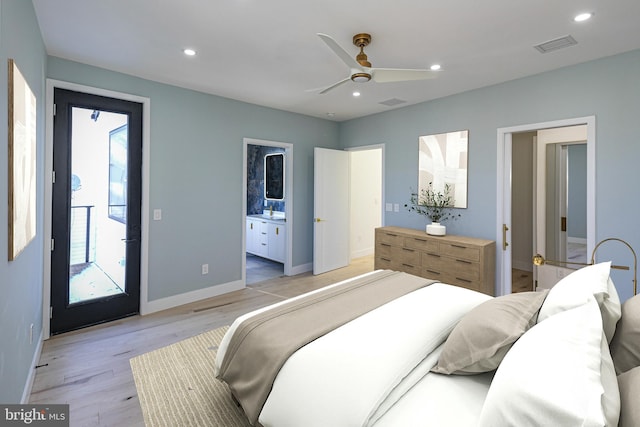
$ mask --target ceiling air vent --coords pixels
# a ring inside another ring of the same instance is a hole
[[[577,42],[571,35],[567,35],[556,39],[539,44],[534,46],[540,53],[546,53],[557,50],[577,44]]]
[[[407,102],[407,101],[396,98],[392,98],[385,101],[380,102],[380,104],[385,105],[390,107],[405,103]]]

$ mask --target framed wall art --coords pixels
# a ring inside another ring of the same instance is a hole
[[[28,84],[13,60],[9,58],[8,65],[8,195],[8,220],[9,224],[8,237],[8,257],[10,261],[15,259],[35,237],[36,231],[36,99]]]
[[[423,190],[431,186],[436,193],[444,193],[446,185],[454,201],[454,208],[467,208],[468,147],[468,130],[457,131],[419,137],[419,171],[418,194],[423,194]]]

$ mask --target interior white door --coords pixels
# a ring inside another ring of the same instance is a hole
[[[319,148],[315,147],[314,153],[314,234],[313,275],[343,267],[348,265],[350,261],[349,241],[350,237],[349,227],[350,219],[349,203],[350,163],[350,153],[346,151]]]

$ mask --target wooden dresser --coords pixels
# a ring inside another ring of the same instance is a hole
[[[398,227],[389,226],[375,229],[375,269],[388,269],[401,271],[482,292],[494,296],[495,282],[495,268],[496,246],[495,241],[453,235],[439,236],[428,235],[425,231]]]

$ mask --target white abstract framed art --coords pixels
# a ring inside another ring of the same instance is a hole
[[[433,190],[441,193],[445,193],[445,186],[449,186],[449,193],[453,199],[455,208],[467,208],[468,147],[469,130],[462,130],[419,137],[419,169],[418,194],[431,185]]]
[[[8,180],[9,184],[8,193],[8,258],[11,262],[21,253],[34,238],[36,234],[36,99],[24,77],[13,60],[8,59],[8,111],[9,115],[8,128]]]

